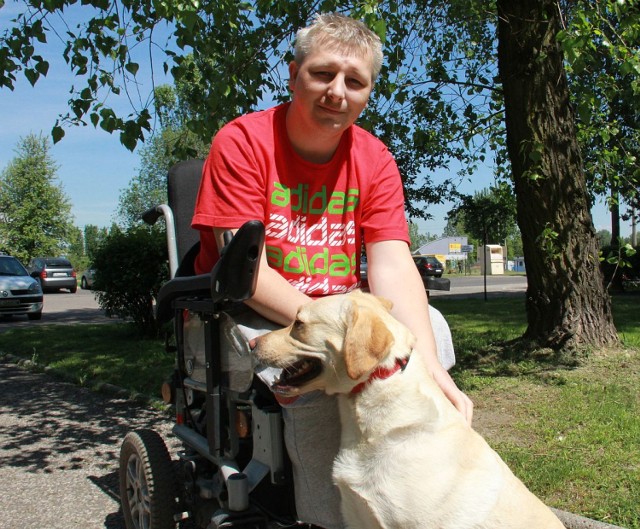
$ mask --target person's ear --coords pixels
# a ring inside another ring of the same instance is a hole
[[[294,90],[295,83],[299,72],[299,68],[298,64],[294,61],[289,62],[289,79],[288,83],[289,89],[292,93]]]

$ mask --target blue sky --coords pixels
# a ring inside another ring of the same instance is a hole
[[[59,166],[58,173],[59,181],[71,202],[76,225],[80,227],[89,224],[100,226],[109,226],[113,219],[120,193],[137,173],[139,166],[139,157],[122,146],[117,136],[89,126],[66,129],[66,137],[51,148],[51,155]],[[0,169],[4,169],[15,155],[15,150],[20,139],[31,133],[48,135],[59,114],[66,114],[70,88],[75,79],[62,59],[61,51],[56,54],[46,54],[51,66],[47,78],[41,78],[33,88],[23,77],[19,79],[13,92],[5,88],[0,89]],[[431,220],[418,222],[421,232],[440,236],[446,224],[445,218],[452,204],[430,205],[428,210],[435,217]],[[461,182],[460,190],[469,193],[487,187],[491,182],[490,170],[485,170],[474,176],[473,180]],[[610,230],[609,214],[601,202],[592,211],[596,228]],[[15,16],[15,3],[7,3],[0,10],[0,32],[7,28],[9,20]],[[130,110],[129,102],[123,97],[108,100],[114,108]],[[627,224],[622,227],[622,235],[628,235],[631,229]],[[142,79],[150,79],[150,75],[144,76],[145,66],[141,61]],[[141,93],[149,92],[148,87],[142,86]],[[156,78],[156,84],[166,80]],[[156,67],[156,74],[162,69]]]

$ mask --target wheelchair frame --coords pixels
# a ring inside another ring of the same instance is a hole
[[[171,278],[160,290],[156,307],[158,319],[163,322],[173,321],[175,344],[176,363],[174,373],[163,386],[163,399],[174,407],[176,420],[172,430],[182,445],[176,462],[171,459],[163,439],[156,432],[148,430],[129,432],[122,443],[120,462],[120,487],[122,507],[127,529],[166,529],[186,519],[202,529],[267,529],[277,522],[277,527],[300,527],[309,525],[296,522],[291,474],[284,444],[281,409],[270,393],[253,374],[249,344],[235,324],[233,316],[243,301],[253,295],[264,238],[264,226],[258,221],[247,222],[235,235],[225,234],[226,245],[218,262],[210,274],[188,275],[193,266],[185,262],[194,255],[193,247],[180,246],[180,229],[172,199],[176,192],[171,186],[185,185],[187,196],[178,207],[187,207],[189,220],[193,211],[195,180],[199,182],[202,162],[190,161],[177,164],[169,174],[169,203],[156,206],[143,215],[145,222],[152,224],[163,216],[166,224]],[[204,381],[193,374],[199,366],[205,373]],[[190,245],[194,238],[193,233],[186,233]],[[196,347],[196,356],[188,357]]]

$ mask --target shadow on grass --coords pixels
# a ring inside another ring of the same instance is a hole
[[[559,351],[548,348],[542,348],[536,343],[521,337],[513,339],[491,341],[491,336],[476,337],[474,344],[464,343],[458,344],[456,351],[457,362],[453,372],[488,377],[534,376],[547,380],[549,372],[561,370],[571,370],[579,367],[587,357],[586,353]]]
[[[549,371],[574,369],[584,364],[594,352],[589,350],[575,351],[558,350],[542,347],[530,340],[523,338],[527,326],[524,303],[520,300],[497,298],[485,302],[476,299],[460,300],[435,299],[433,304],[446,316],[451,328],[456,351],[457,364],[452,373],[499,377],[503,376],[536,375],[544,376]],[[614,319],[623,347],[640,347],[640,328],[637,315],[640,296],[635,293],[615,295],[612,299],[612,308]]]

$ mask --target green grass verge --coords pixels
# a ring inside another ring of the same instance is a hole
[[[518,359],[517,352],[509,351],[509,341],[519,337],[526,328],[523,299],[493,298],[486,302],[478,299],[456,300],[434,297],[433,304],[444,313],[450,324],[461,363],[453,370],[454,378],[473,400],[476,407],[476,427],[522,480],[548,504],[561,509],[630,529],[640,529],[640,391],[640,321],[637,315],[640,302],[639,296],[616,296],[613,305],[614,318],[622,343],[619,349],[595,352],[573,365],[558,365],[548,360]]]
[[[131,324],[114,323],[110,324],[65,325],[35,325],[27,327],[15,328],[1,333],[0,353],[8,353],[30,361],[36,367],[49,369],[65,378],[81,385],[90,387],[104,383],[116,385],[130,391],[156,398],[160,398],[160,386],[174,366],[174,355],[164,352],[164,343],[159,340],[140,339],[138,332]]]
[[[615,322],[623,345],[620,349],[597,352],[573,365],[557,365],[545,358],[522,360],[505,344],[521,335],[526,327],[523,298],[457,299],[434,297],[431,302],[444,313],[451,327],[459,361],[452,373],[456,381],[471,397],[476,406],[476,427],[529,487],[551,506],[631,529],[640,529],[640,442],[640,327],[638,315],[640,296],[615,296],[613,304]],[[37,367],[49,367],[80,384],[91,386],[101,383],[115,384],[135,393],[158,397],[160,384],[173,368],[173,356],[165,351],[161,340],[141,340],[131,325],[36,325],[6,330],[1,334],[0,353],[8,353],[33,361]]]

